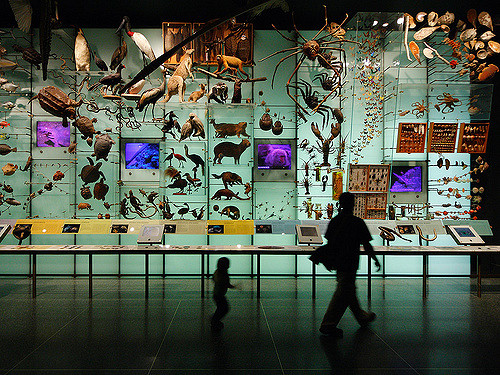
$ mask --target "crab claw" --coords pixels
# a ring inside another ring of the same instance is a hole
[[[313,133],[318,139],[323,140],[323,138],[318,128],[314,122],[312,122],[311,125],[311,129]]]

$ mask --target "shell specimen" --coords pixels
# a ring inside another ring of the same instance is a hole
[[[259,121],[259,125],[262,130],[267,131],[271,129],[272,127],[273,122],[269,114],[268,113],[264,113]]]
[[[94,152],[91,156],[96,156],[96,160],[103,159],[107,161],[107,158],[113,144],[115,144],[115,140],[114,142],[111,137],[107,134],[97,134],[95,138],[94,147]]]
[[[104,183],[104,179],[102,177],[100,181],[94,185],[94,198],[98,200],[103,200],[104,202],[105,197],[109,190],[109,186],[108,185]]]
[[[63,180],[61,179],[65,177],[64,173],[59,170],[55,172],[53,176],[53,180],[56,181]]]
[[[484,11],[478,15],[478,20],[480,24],[487,27],[491,30],[493,29],[492,19],[489,13]]]
[[[409,44],[409,48],[412,54],[418,62],[419,64],[421,63],[420,54],[420,50],[417,44],[413,41],[412,40]]]

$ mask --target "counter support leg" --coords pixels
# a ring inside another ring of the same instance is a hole
[[[316,299],[316,266],[313,262],[312,265],[312,299]]]
[[[481,297],[481,257],[479,254],[477,257],[477,295],[480,299]]]
[[[296,253],[294,256],[294,277],[297,278],[298,278],[298,256]],[[313,264],[314,266],[314,263]]]
[[[259,300],[260,296],[261,289],[260,280],[261,273],[260,266],[260,254],[257,254],[257,297]]]
[[[34,253],[32,257],[32,298],[36,298],[36,254]]]
[[[165,278],[166,276],[166,254],[163,254],[162,257],[162,277]]]
[[[93,259],[92,254],[89,254],[89,299],[92,299],[93,293]]]
[[[149,254],[145,254],[145,298],[148,299],[149,297]]]
[[[252,280],[254,277],[254,254],[251,254],[251,267],[250,276]]]
[[[427,298],[427,285],[428,265],[428,255],[424,255],[423,258],[423,284],[422,286],[423,290],[422,294],[424,300],[425,299]]]
[[[201,298],[204,298],[205,294],[205,255],[203,254],[201,254],[201,278],[200,276],[201,282]]]
[[[367,277],[367,296],[368,300],[371,300],[372,291],[371,280],[371,260],[369,256],[368,258]]]

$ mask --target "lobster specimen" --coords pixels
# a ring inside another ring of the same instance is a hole
[[[321,133],[317,126],[313,121],[311,124],[311,130],[318,140],[317,141],[317,145],[312,147],[323,154],[323,163],[319,166],[329,166],[331,165],[328,160],[331,153],[333,153],[333,149],[331,146],[331,144],[336,137],[340,134],[341,130],[341,124],[343,121],[343,116],[339,109],[335,109],[334,113],[338,122],[336,124],[332,123],[329,137],[325,138]]]
[[[294,30],[303,43],[299,43],[283,34],[272,24],[273,28],[285,39],[298,45],[275,52],[258,61],[263,61],[271,57],[284,52],[291,52],[290,54],[282,58],[277,64],[273,73],[272,82],[273,87],[275,75],[279,66],[287,59],[296,55],[301,54],[294,70],[286,83],[286,88],[287,94],[297,105],[304,113],[309,114],[307,110],[300,104],[290,92],[291,82],[306,58],[312,61],[317,61],[323,67],[333,72],[335,84],[331,88],[330,93],[325,96],[322,100],[312,101],[306,103],[313,113],[318,112],[322,105],[330,96],[334,94],[341,85],[341,78],[343,69],[339,69],[339,66],[343,66],[343,61],[345,61],[345,50],[341,48],[332,46],[333,44],[346,42],[359,43],[342,38],[345,33],[341,26],[347,19],[347,15],[342,24],[329,27],[326,6],[324,6],[325,18],[325,24],[314,36],[311,40],[307,40],[299,33],[294,21],[293,24]],[[326,53],[327,49],[331,51],[335,50],[340,52],[342,61],[338,60],[340,64],[332,64],[332,55]],[[329,32],[324,36],[318,37],[326,28]]]

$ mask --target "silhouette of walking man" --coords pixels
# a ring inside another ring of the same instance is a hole
[[[211,325],[213,330],[221,330],[224,326],[222,319],[229,311],[229,305],[225,295],[226,295],[228,288],[236,288],[230,282],[228,271],[230,264],[229,258],[224,257],[218,258],[217,268],[213,275],[214,287],[213,298],[216,304],[216,310],[211,319]]]
[[[362,310],[356,295],[356,288],[355,283],[357,270],[359,266],[360,243],[373,261],[379,271],[380,266],[370,242],[372,238],[364,221],[353,215],[354,205],[354,197],[352,193],[345,192],[339,196],[339,214],[330,221],[325,237],[328,241],[328,249],[334,261],[337,272],[337,288],[331,300],[322,322],[319,330],[323,334],[341,338],[344,332],[337,327],[348,306],[358,322],[363,328],[376,318],[375,313]]]

